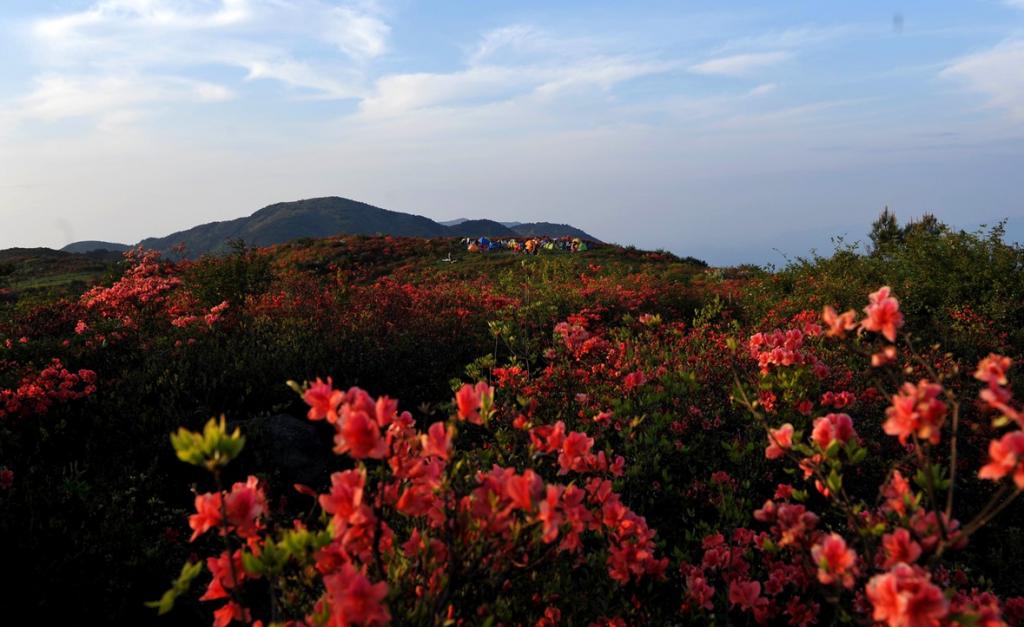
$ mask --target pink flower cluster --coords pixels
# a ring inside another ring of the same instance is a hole
[[[1015,422],[1018,428],[1004,434],[1001,438],[992,440],[988,446],[989,462],[979,470],[979,478],[998,481],[1010,475],[1018,489],[1024,490],[1024,431],[1019,427],[1024,427],[1024,413],[1010,405],[1013,395],[1007,387],[1008,381],[1006,374],[1012,363],[1008,357],[991,354],[980,362],[974,377],[987,385],[979,394],[982,403],[989,409],[996,412],[1006,420]]]
[[[84,293],[79,300],[87,310],[98,313],[102,318],[118,320],[124,328],[133,328],[137,325],[138,310],[150,307],[160,307],[166,303],[170,294],[182,284],[181,279],[172,275],[170,266],[160,262],[158,253],[151,251],[132,250],[125,254],[126,263],[130,264],[123,276],[110,287],[97,286]]]
[[[48,366],[36,374],[25,376],[16,388],[0,389],[0,418],[11,416],[23,417],[46,414],[55,403],[61,403],[79,399],[92,395],[96,390],[96,374],[93,370],[83,369],[73,372],[65,368],[61,361],[55,357]]]
[[[908,438],[913,436],[924,442],[929,442],[934,445],[939,443],[941,436],[941,430],[947,414],[947,405],[938,398],[943,392],[942,386],[923,379],[916,384],[904,383],[898,394],[892,396],[892,405],[886,409],[886,420],[882,427],[886,434],[898,437],[901,444],[906,444]]]
[[[748,342],[748,347],[751,357],[757,361],[762,373],[766,374],[770,371],[772,366],[788,367],[792,366],[811,365],[817,375],[823,376],[825,372],[825,366],[804,345],[806,335],[803,330],[797,329],[781,330],[777,329],[768,333],[757,333],[751,336]]]
[[[311,421],[326,421],[335,427],[335,451],[360,461],[358,468],[333,473],[329,493],[318,495],[302,485],[295,489],[313,496],[330,519],[330,542],[315,553],[315,570],[323,580],[323,592],[306,622],[313,624],[315,617],[329,617],[329,624],[379,625],[392,617],[386,603],[391,587],[388,581],[372,579],[389,573],[391,565],[414,568],[393,584],[409,590],[430,607],[432,599],[443,594],[459,552],[470,548],[477,565],[492,573],[511,568],[526,550],[551,545],[557,553],[581,553],[587,536],[605,540],[608,578],[623,585],[649,577],[662,578],[669,560],[655,556],[655,530],[623,503],[607,476],[621,473],[624,461],[620,456],[610,465],[604,452],[593,453],[593,440],[581,432],[566,433],[563,424],[534,428],[528,435],[539,452],[557,456],[558,472],[581,474],[580,484],[565,485],[546,482],[536,470],[496,466],[476,473],[475,485],[460,496],[448,472],[455,453],[452,443],[461,422],[483,423],[492,403],[493,390],[484,384],[463,386],[456,396],[456,415],[448,422],[434,422],[424,433],[417,430],[409,412],[398,412],[397,402],[385,397],[375,399],[357,387],[345,392],[333,389],[332,380],[317,380],[302,391]],[[212,528],[241,538],[257,557],[263,544],[267,500],[255,477],[234,485],[229,492],[199,494],[190,521],[194,540]],[[213,577],[203,600],[229,599],[215,614],[215,625],[225,625],[234,620],[252,621],[248,609],[238,604],[237,588],[258,575],[245,570],[239,552],[230,557],[226,551],[206,563]],[[388,473],[368,472],[367,461]],[[544,615],[555,621],[558,613],[556,607]]]

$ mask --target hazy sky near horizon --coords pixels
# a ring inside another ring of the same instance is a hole
[[[440,220],[462,217],[574,223],[602,239],[701,257],[715,263],[772,262],[830,247],[830,235],[859,239],[885,204],[904,219],[928,211],[962,229],[1008,217],[1011,237],[1024,238],[1024,0],[637,2],[464,2],[392,0],[1,0],[0,22],[0,246],[58,246],[87,238],[129,243],[207,222],[243,216],[274,202],[335,194]]]

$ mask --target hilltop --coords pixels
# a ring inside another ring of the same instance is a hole
[[[110,252],[124,252],[131,247],[125,244],[91,240],[86,240],[72,243],[67,245],[60,249],[62,252],[75,253]]]
[[[144,239],[139,244],[146,248],[166,252],[184,244],[185,255],[191,258],[228,251],[232,241],[242,240],[249,246],[264,246],[289,242],[296,239],[348,235],[384,235],[414,237],[525,237],[546,235],[553,237],[570,236],[598,242],[594,237],[575,227],[544,222],[532,223],[503,223],[487,219],[463,220],[440,223],[423,216],[385,209],[354,200],[338,197],[324,197],[272,204],[259,210],[250,216],[205,224],[162,237]]]

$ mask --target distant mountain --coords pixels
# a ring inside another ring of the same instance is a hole
[[[28,248],[17,248],[13,248],[0,250],[0,263],[10,263],[41,259],[46,260],[61,260],[71,258],[72,255],[63,251],[59,251],[44,247]]]
[[[363,235],[385,234],[406,236],[437,237],[448,235],[447,228],[425,217],[387,210],[356,201],[337,197],[328,197],[279,203],[265,207],[248,217],[202,225],[161,238],[149,238],[139,243],[144,247],[163,251],[170,250],[180,243],[185,245],[187,256],[224,252],[232,240],[244,240],[247,245],[266,246],[305,237],[326,237],[340,234]]]
[[[582,231],[571,226],[546,223],[515,224],[514,229],[493,220],[472,220],[462,219],[439,223],[422,216],[388,210],[353,200],[337,197],[327,197],[272,204],[247,217],[201,225],[163,237],[146,239],[139,243],[145,248],[168,252],[180,244],[185,245],[185,254],[190,257],[226,252],[232,241],[242,240],[249,246],[267,246],[306,237],[318,238],[344,234],[353,235],[382,235],[428,237],[509,237],[542,235],[579,237],[598,241]]]
[[[0,251],[0,301],[15,299],[17,293],[35,290],[68,290],[68,294],[79,294],[90,284],[99,279],[122,257],[122,253],[105,250],[93,250],[87,253],[74,253],[46,248],[12,248]]]
[[[498,238],[513,237],[518,237],[518,234],[501,223],[495,221],[484,219],[476,220],[465,220],[454,225],[448,227],[449,235],[460,237],[478,237],[482,236]]]
[[[131,247],[124,244],[99,241],[80,241],[69,244],[59,250],[70,253],[88,253],[96,251],[101,251],[124,252]]]
[[[557,237],[570,237],[583,239],[593,241],[601,241],[578,228],[565,224],[559,224],[544,222],[536,222],[534,223],[524,223],[516,224],[512,229],[516,234],[522,237],[542,236]]]

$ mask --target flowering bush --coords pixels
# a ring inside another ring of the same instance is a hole
[[[54,403],[71,401],[86,397],[96,392],[96,372],[83,368],[74,373],[65,368],[60,359],[54,358],[48,366],[37,373],[27,374],[15,388],[0,389],[0,420],[12,417],[40,415],[46,414]]]
[[[662,255],[604,247],[573,256],[477,256],[442,265],[449,244],[441,240],[354,237],[311,241],[177,264],[138,254],[85,297],[22,300],[0,312],[0,391],[18,407],[0,421],[0,535],[11,540],[9,597],[54,622],[200,622],[589,624],[828,623],[1019,624],[1024,608],[1016,565],[1023,558],[1021,407],[1011,388],[1021,353],[1015,330],[1020,290],[1007,273],[996,293],[965,289],[968,273],[937,282],[912,264],[960,264],[930,248],[893,253],[886,261],[849,255],[771,273],[745,268],[712,271]],[[176,583],[157,603],[161,620],[142,601],[157,598],[172,578]],[[290,389],[279,383],[291,377],[313,381]],[[969,250],[1001,251],[995,244],[975,242]]]
[[[225,602],[214,612],[214,623],[290,620],[311,624],[369,624],[474,620],[532,620],[544,625],[571,616],[587,622],[602,619],[587,609],[558,605],[573,592],[572,574],[578,571],[592,583],[596,556],[602,556],[611,589],[604,585],[605,607],[638,623],[678,618],[732,622],[745,615],[758,624],[876,621],[888,624],[1004,624],[1002,602],[944,565],[946,553],[966,550],[972,537],[1024,491],[1024,451],[1018,446],[1022,413],[1012,406],[1007,357],[990,354],[974,370],[984,407],[996,415],[995,427],[1016,427],[990,443],[988,462],[975,471],[978,478],[1005,483],[964,525],[954,517],[960,401],[943,384],[944,376],[920,360],[929,378],[901,385],[892,397],[880,430],[897,440],[905,455],[890,467],[875,494],[846,480],[870,455],[850,413],[831,411],[813,418],[815,406],[848,407],[857,395],[845,390],[823,394],[818,402],[803,397],[814,381],[827,380],[833,373],[815,349],[840,340],[878,372],[890,367],[871,357],[893,348],[904,320],[889,287],[872,293],[863,318],[825,308],[822,327],[805,319],[800,328],[753,335],[747,344],[761,392],[753,398],[736,370],[733,399],[762,425],[768,437],[762,456],[775,463],[788,459],[808,489],[780,483],[758,509],[729,533],[713,532],[700,539],[696,562],[685,558],[688,537],[672,533],[661,548],[645,516],[630,509],[614,485],[628,486],[625,457],[595,447],[597,439],[560,421],[544,422],[537,395],[557,382],[557,369],[549,366],[533,380],[518,366],[494,368],[504,388],[515,389],[524,413],[499,399],[487,383],[461,385],[455,395],[453,416],[419,431],[412,416],[387,397],[374,398],[361,389],[335,390],[330,379],[294,387],[308,406],[307,419],[332,425],[336,453],[352,460],[355,467],[332,474],[329,492],[319,494],[304,485],[294,489],[316,499],[320,515],[272,529],[264,490],[255,476],[226,490],[221,484],[220,468],[241,449],[241,436],[211,421],[202,435],[182,431],[173,439],[180,458],[212,470],[219,491],[196,496],[192,541],[213,529],[223,537],[223,548],[206,562],[212,578],[201,600]],[[595,315],[578,315],[555,326],[555,347],[548,357],[557,363],[561,349],[577,383],[576,405],[606,402],[603,393],[636,394],[651,382],[669,383],[666,370],[649,372],[627,335],[614,342],[592,330]],[[637,407],[620,405],[592,416],[581,408],[572,424],[589,421],[604,441],[628,442],[621,417]],[[258,618],[244,593],[256,582],[270,594],[269,614]],[[166,612],[198,571],[187,564],[175,585],[156,606]],[[453,446],[461,430],[480,439],[485,453]],[[649,315],[638,322],[640,335],[665,333],[661,320]],[[682,591],[674,609],[647,603],[674,588]],[[670,580],[666,547],[679,557],[676,585]],[[728,473],[715,472],[710,482],[735,489],[737,483]],[[792,409],[790,421],[775,427],[769,419],[785,411],[779,397]],[[661,347],[674,336],[679,349],[682,327],[652,343]],[[742,502],[722,496],[715,505],[722,510]],[[647,594],[639,598],[636,586],[647,580]],[[941,459],[945,433],[951,450]],[[685,491],[666,498],[686,502]]]
[[[759,583],[744,572],[722,571],[733,603],[733,588],[744,586],[735,603],[761,623],[784,612],[791,623],[803,623],[813,617],[800,613],[808,606],[819,607],[822,593],[840,619],[859,611],[887,625],[935,624],[1002,624],[999,600],[976,589],[958,590],[939,560],[946,552],[964,550],[972,536],[1015,500],[1024,487],[1024,481],[1002,487],[963,525],[954,516],[961,401],[943,385],[944,375],[914,354],[915,365],[907,366],[906,373],[922,370],[929,377],[901,384],[885,411],[884,433],[897,438],[907,456],[892,465],[875,497],[870,491],[849,489],[844,480],[850,470],[868,457],[849,415],[832,413],[814,419],[806,442],[790,422],[774,428],[767,418],[771,411],[738,384],[736,397],[765,428],[768,442],[764,455],[770,460],[788,458],[824,499],[824,506],[836,513],[832,527],[846,535],[820,529],[821,517],[791,499],[808,500],[808,494],[786,486],[754,513],[757,520],[772,525],[769,533],[744,532],[743,538],[752,538],[769,573],[762,597]],[[1018,428],[989,443],[989,462],[976,471],[978,478],[999,481],[1020,471],[1015,443],[1022,432],[1006,386],[1009,358],[989,354],[978,366],[974,377],[988,385],[978,396],[997,417],[995,428],[1013,424]],[[887,342],[895,342],[903,321],[898,302],[885,286],[872,294],[863,319],[858,322],[853,311],[838,315],[828,306],[823,315],[830,337],[843,338],[856,329],[850,349],[871,358],[871,365],[879,369],[894,358],[877,359],[878,350],[895,353],[893,345],[874,346],[859,336],[865,332],[877,333]],[[708,610],[706,583],[715,563],[706,551],[702,565],[685,571],[695,581],[689,593]],[[805,356],[770,361],[787,368],[816,367],[821,363]],[[784,604],[781,585],[771,585],[773,581],[796,583],[796,594]],[[940,448],[945,433],[949,443],[948,452]],[[832,589],[814,590],[815,582]],[[917,490],[903,473],[912,474]],[[761,375],[769,375],[761,358]],[[750,345],[762,345],[756,335]],[[797,341],[789,351],[801,348]]]
[[[456,395],[457,414],[445,422],[434,422],[424,433],[417,430],[411,415],[385,396],[375,399],[357,387],[344,393],[319,380],[298,390],[310,407],[308,419],[329,422],[335,429],[335,452],[356,462],[354,468],[332,473],[330,491],[318,495],[306,486],[296,485],[296,491],[315,498],[321,514],[310,520],[294,519],[289,527],[270,529],[266,493],[255,476],[226,490],[221,484],[221,471],[245,444],[240,432],[228,433],[223,422],[210,421],[201,434],[182,430],[171,438],[180,460],[210,469],[219,490],[195,496],[195,513],[189,517],[193,541],[212,530],[222,537],[223,550],[205,561],[212,580],[200,600],[222,602],[214,614],[214,625],[257,620],[244,597],[250,581],[271,594],[269,620],[303,621],[308,624],[383,624],[393,617],[407,621],[434,622],[462,617],[521,616],[526,607],[502,607],[486,600],[508,595],[521,598],[526,590],[553,597],[548,582],[523,581],[547,561],[565,558],[577,569],[592,562],[593,550],[604,554],[608,578],[620,585],[663,576],[669,560],[655,556],[654,531],[622,502],[608,478],[621,472],[621,460],[610,468],[603,453],[592,454],[593,440],[578,432],[566,433],[562,423],[520,437],[542,456],[557,457],[558,476],[571,473],[581,482],[559,483],[543,479],[546,468],[519,470],[494,464],[488,470],[453,446],[460,429],[486,428],[493,418],[493,390],[485,383],[462,386]],[[200,571],[187,563],[175,585],[153,606],[166,613]],[[542,607],[543,616],[560,615],[558,608]]]

